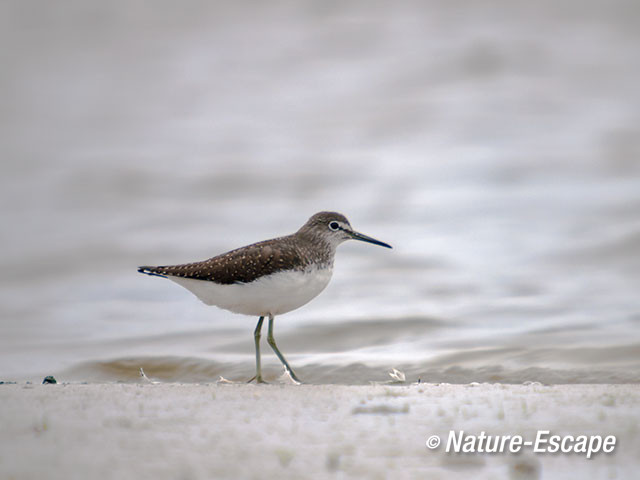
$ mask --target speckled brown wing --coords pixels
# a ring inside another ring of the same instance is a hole
[[[179,265],[165,266],[143,266],[138,268],[139,272],[162,277],[172,276],[210,281],[225,285],[251,282],[262,276],[269,275],[281,270],[300,269],[305,268],[305,263],[290,237],[282,237],[277,239],[268,240],[237,249],[204,261]]]

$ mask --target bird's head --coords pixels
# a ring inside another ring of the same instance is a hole
[[[319,212],[312,216],[298,232],[302,234],[310,234],[316,237],[322,238],[335,248],[344,241],[352,239],[374,244],[388,248],[392,248],[390,245],[358,232],[353,229],[345,216],[336,212]]]

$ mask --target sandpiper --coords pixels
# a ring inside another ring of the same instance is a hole
[[[260,317],[254,332],[256,360],[256,374],[250,381],[255,379],[257,383],[264,383],[261,371],[260,340],[263,321],[266,316],[269,320],[267,341],[294,381],[301,383],[277,346],[273,334],[274,319],[276,315],[287,313],[304,305],[321,293],[330,281],[337,246],[346,240],[353,239],[391,248],[388,244],[354,231],[344,215],[334,212],[320,212],[312,216],[296,233],[252,244],[199,262],[167,266],[140,266],[137,271],[150,275],[168,278],[192,292],[203,302],[236,313]]]

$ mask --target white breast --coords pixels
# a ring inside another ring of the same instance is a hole
[[[306,304],[324,290],[332,277],[332,267],[322,269],[312,268],[302,271],[293,270],[274,273],[260,278],[250,283],[242,284],[221,285],[210,281],[190,279],[170,276],[168,278],[192,292],[207,305],[213,305],[237,313],[255,316],[279,315],[296,309]]]

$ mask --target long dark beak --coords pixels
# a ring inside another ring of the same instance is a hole
[[[391,249],[393,247],[388,244],[365,235],[355,231],[350,231],[348,232],[352,239],[353,239],[365,242],[370,243]]]

